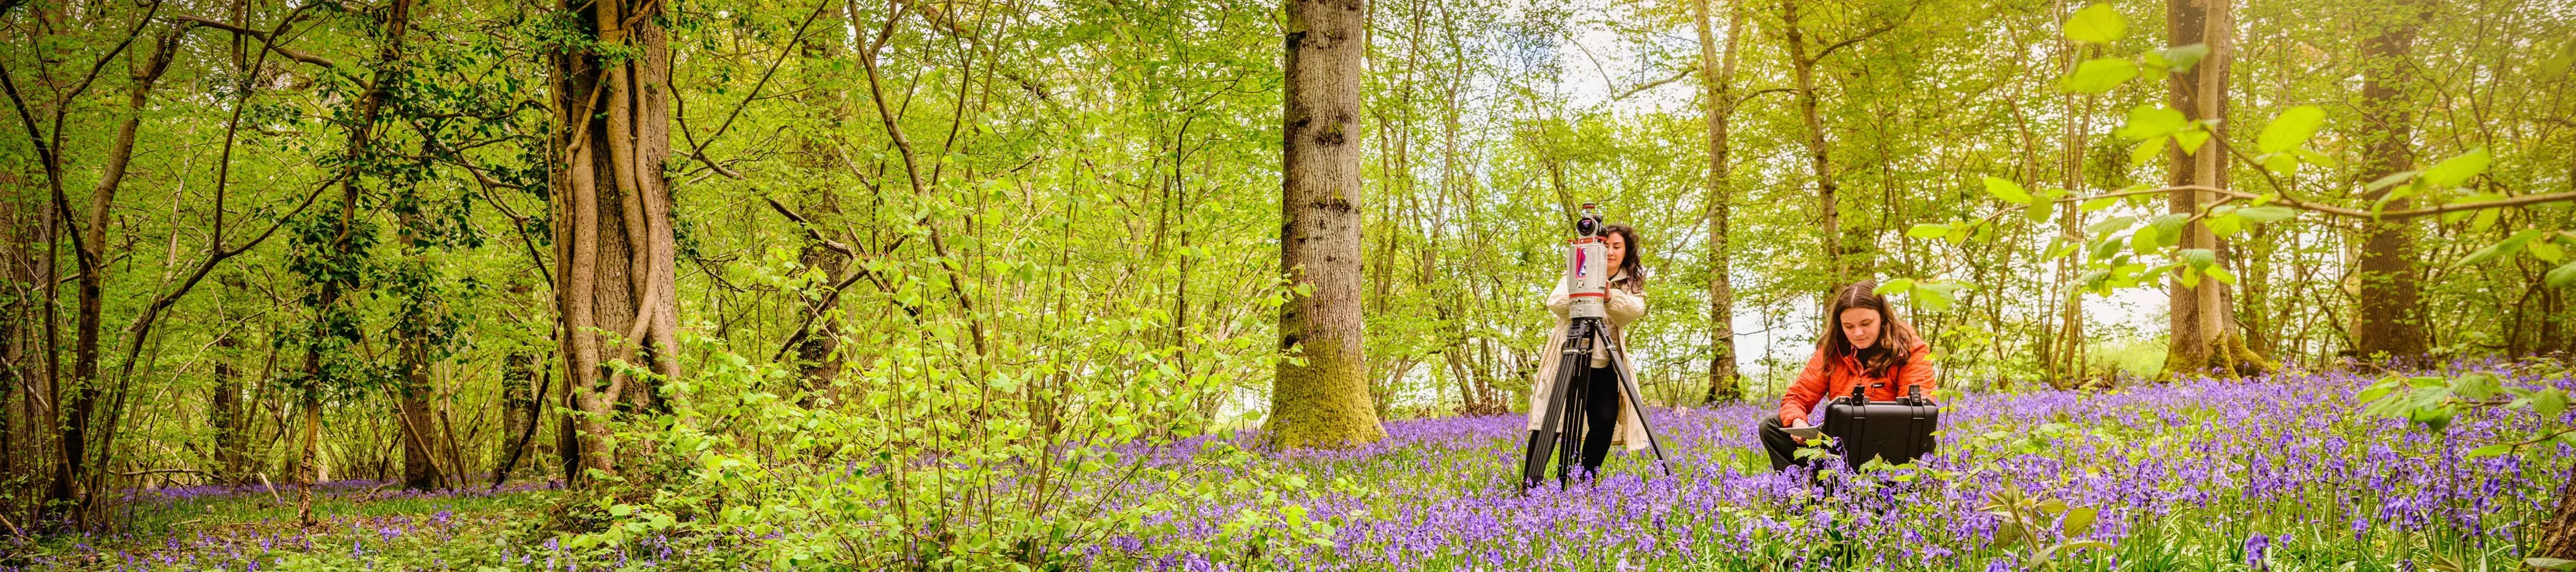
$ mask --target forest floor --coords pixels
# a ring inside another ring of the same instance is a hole
[[[1134,458],[1177,470],[1098,491],[1106,499],[1161,499],[1142,534],[1066,545],[1057,553],[1076,568],[1204,570],[1309,569],[1396,570],[1808,570],[2514,570],[2576,456],[2564,446],[2478,459],[2463,454],[2480,444],[2505,441],[2541,424],[2528,412],[2485,411],[2462,416],[2439,434],[2364,412],[2353,396],[2373,379],[2353,374],[2291,374],[2251,380],[2193,380],[2100,392],[2035,391],[1962,395],[1947,405],[1941,451],[1917,465],[1856,476],[1837,467],[1815,482],[1769,471],[1749,432],[1767,405],[1657,409],[1650,414],[1671,459],[1668,476],[1643,453],[1615,453],[1601,479],[1567,488],[1516,489],[1523,419],[1519,414],[1388,422],[1388,440],[1356,449],[1267,455],[1261,470],[1298,477],[1294,486],[1236,492],[1178,493],[1242,475],[1192,460],[1214,443],[1205,439]],[[295,527],[292,490],[200,488],[155,489],[135,496],[131,531],[117,535],[9,541],[0,570],[568,570],[760,568],[787,544],[766,535],[647,543],[575,559],[542,530],[562,491],[544,482],[430,495],[378,488],[381,482],[343,482],[325,486],[314,507],[327,523],[312,529]],[[2507,386],[2576,388],[2568,372],[2503,364],[2472,366],[2499,374]],[[1239,523],[1255,512],[1302,523],[1245,543]]]
[[[309,528],[297,526],[297,492],[293,487],[243,486],[202,486],[155,489],[133,494],[120,507],[129,529],[112,535],[71,535],[9,540],[0,550],[0,570],[294,570],[303,569],[472,570],[504,562],[540,564],[523,551],[514,552],[503,539],[543,522],[548,509],[562,492],[559,482],[513,483],[498,489],[479,487],[432,493],[407,491],[381,481],[351,480],[325,483],[315,488],[313,509],[321,524]]]

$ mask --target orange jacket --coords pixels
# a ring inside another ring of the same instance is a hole
[[[1892,368],[1884,378],[1866,378],[1862,376],[1860,364],[1849,356],[1830,361],[1821,347],[1813,355],[1782,399],[1778,414],[1784,427],[1806,418],[1819,401],[1849,395],[1856,383],[1870,383],[1867,398],[1873,401],[1892,401],[1906,394],[1906,387],[1921,386],[1927,398],[1937,386],[1935,367],[1928,357],[1928,344],[1917,340],[1910,349],[1908,362]],[[1841,362],[1828,365],[1832,361]]]

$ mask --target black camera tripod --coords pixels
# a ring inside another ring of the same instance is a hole
[[[1622,348],[1611,340],[1608,328],[1596,317],[1576,317],[1569,322],[1562,353],[1554,378],[1539,428],[1530,431],[1522,477],[1522,489],[1537,486],[1545,473],[1551,457],[1557,457],[1556,478],[1561,485],[1569,483],[1587,430],[1584,400],[1590,397],[1583,394],[1589,383],[1578,383],[1593,369],[1590,365],[1594,352],[1606,352],[1611,362],[1610,373],[1617,376],[1621,395],[1639,416],[1641,428],[1658,464],[1669,477],[1671,472],[1659,443],[1645,424],[1645,410],[1634,379],[1628,375],[1627,359]]]

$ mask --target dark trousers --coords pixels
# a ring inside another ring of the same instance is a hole
[[[1584,362],[1570,365],[1585,367],[1577,384],[1578,397],[1582,400],[1585,428],[1579,455],[1580,465],[1585,474],[1595,473],[1606,458],[1617,423],[1622,400],[1617,371],[1611,368],[1589,368]]]
[[[1803,447],[1784,430],[1781,418],[1775,413],[1761,420],[1757,429],[1758,436],[1769,458],[1772,467],[1775,472],[1787,469],[1791,466],[1807,466],[1807,461],[1794,458],[1794,452]]]

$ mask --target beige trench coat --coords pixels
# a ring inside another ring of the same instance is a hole
[[[1541,359],[1534,379],[1528,411],[1528,428],[1533,431],[1540,427],[1563,354],[1564,340],[1569,324],[1570,299],[1561,280],[1544,302],[1555,317],[1555,324],[1540,355]],[[1639,395],[1631,357],[1618,365],[1628,374],[1621,388],[1620,413],[1612,437],[1612,444],[1623,444],[1632,452],[1650,447],[1640,412],[1633,409],[1625,396]],[[1624,327],[1645,314],[1646,306],[1643,294],[1633,294],[1616,287],[1610,289],[1605,307],[1611,343],[1625,352]],[[1623,273],[1613,278],[1613,282],[1625,277]]]

